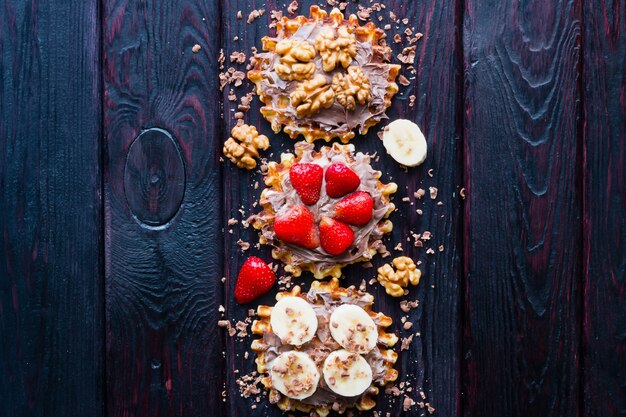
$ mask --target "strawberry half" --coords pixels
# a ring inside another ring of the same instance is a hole
[[[342,199],[336,204],[333,219],[356,226],[364,226],[370,221],[373,215],[373,207],[374,203],[370,194],[366,192],[356,192]]]
[[[360,177],[346,165],[342,163],[332,163],[326,170],[325,176],[326,184],[326,193],[333,198],[338,198],[354,191],[360,186]]]
[[[342,253],[351,246],[354,240],[354,234],[351,228],[345,224],[324,216],[321,219],[319,226],[321,247],[328,253],[332,255],[338,255]]]
[[[304,204],[309,205],[315,204],[319,200],[323,177],[323,168],[317,164],[299,163],[294,165],[290,168],[289,175],[292,184]]]
[[[249,303],[269,291],[274,285],[276,278],[275,274],[271,269],[264,261],[257,257],[251,255],[244,263],[240,270],[235,287],[234,294],[236,301],[241,304]]]
[[[285,242],[291,243],[311,249],[316,249],[319,245],[319,235],[315,225],[312,213],[303,205],[299,205],[291,208],[284,213],[275,217],[274,224],[274,231],[277,237]]]

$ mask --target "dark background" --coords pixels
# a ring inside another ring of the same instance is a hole
[[[241,251],[237,239],[256,243],[256,233],[239,225],[226,227],[227,218],[243,219],[258,209],[252,207],[261,190],[251,186],[262,177],[220,162],[222,143],[229,135],[236,103],[228,100],[229,88],[219,91],[218,51],[228,57],[232,51],[249,52],[269,30],[269,12],[250,25],[245,20],[254,8],[286,10],[286,3],[206,0],[4,0],[0,6],[0,416],[276,416],[280,413],[264,398],[253,412],[251,399],[240,399],[235,378],[253,369],[253,360],[242,357],[251,339],[230,338],[217,324],[219,306],[224,304],[229,320],[244,319],[247,310],[233,302],[232,293],[238,268],[250,253],[270,259],[266,248]],[[358,151],[379,152],[374,166],[399,185],[389,249],[402,241],[405,253],[422,262],[423,280],[408,298],[420,300],[420,307],[410,312],[411,332],[401,329],[398,300],[385,296],[378,285],[368,287],[376,296],[375,308],[394,317],[396,334],[416,336],[397,364],[402,380],[423,391],[438,416],[496,417],[511,416],[625,416],[626,410],[626,5],[625,0],[391,0],[385,6],[425,35],[418,43],[414,77],[394,100],[388,116],[416,120],[429,140],[429,155],[423,166],[405,172],[385,153],[374,128],[367,137],[354,139]],[[376,410],[401,416],[401,400],[380,394]],[[375,269],[347,268],[346,285],[375,276]],[[282,134],[271,136],[270,160],[294,142]],[[260,118],[257,98],[245,119],[270,135],[269,124]],[[428,229],[434,237],[425,248],[417,248],[405,239]],[[414,190],[437,186],[438,200],[415,201]],[[300,1],[299,12],[306,14],[311,1]],[[428,414],[415,405],[406,415]],[[348,12],[357,12],[359,3],[349,3]],[[273,292],[260,301],[271,303]],[[236,93],[249,91],[247,82]]]

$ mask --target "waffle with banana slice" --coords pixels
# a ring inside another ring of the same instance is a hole
[[[252,61],[254,66],[248,73],[248,77],[256,86],[256,92],[263,104],[261,112],[277,134],[282,128],[293,140],[301,134],[309,142],[319,139],[327,141],[337,138],[346,143],[354,137],[356,132],[363,134],[385,117],[385,113],[398,89],[396,81],[401,66],[389,63],[392,57],[391,50],[384,41],[385,33],[371,21],[361,27],[356,16],[351,14],[347,20],[339,9],[333,9],[329,14],[315,5],[310,8],[310,16],[283,17],[276,23],[276,37],[265,36],[262,40],[263,52],[255,54]]]
[[[260,233],[260,243],[272,245],[272,257],[285,263],[285,271],[299,277],[303,271],[311,271],[315,278],[341,277],[341,268],[352,263],[368,261],[377,253],[386,250],[382,242],[383,234],[391,232],[393,225],[387,216],[396,209],[389,197],[398,190],[395,183],[384,184],[379,180],[382,174],[371,167],[369,154],[356,153],[353,144],[342,145],[335,142],[332,147],[324,146],[317,153],[311,143],[299,142],[295,146],[295,153],[282,153],[280,162],[270,162],[265,170],[265,187],[260,198],[261,212],[251,217],[250,222]]]
[[[251,349],[257,353],[256,363],[258,372],[263,375],[262,383],[269,391],[269,400],[284,411],[300,411],[324,417],[332,410],[341,413],[349,409],[371,410],[375,405],[374,397],[380,392],[378,387],[397,380],[398,371],[393,368],[398,356],[392,349],[399,339],[395,334],[385,332],[392,322],[389,316],[372,311],[374,297],[369,293],[357,290],[354,286],[341,288],[337,279],[332,279],[328,282],[314,281],[308,293],[303,294],[297,285],[290,291],[276,294],[277,303],[273,306],[259,306],[257,312],[259,319],[252,324],[252,333],[262,337],[253,341]]]

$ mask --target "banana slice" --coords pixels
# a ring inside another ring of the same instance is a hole
[[[372,319],[364,309],[356,305],[348,304],[344,304],[335,309],[330,318],[330,331],[332,336],[342,347],[350,352],[365,354],[371,351],[376,345],[378,337],[377,327]]]
[[[287,344],[299,346],[311,340],[317,331],[318,323],[316,315],[311,305],[302,298],[295,296],[289,296],[281,298],[272,309],[270,320],[272,330],[281,340],[283,344]]]
[[[318,385],[320,375],[315,363],[306,353],[297,351],[290,351],[280,354],[273,362],[270,370],[271,386],[289,398],[300,400],[310,397],[315,391]]]
[[[361,355],[343,350],[338,350],[329,354],[324,363],[323,368],[324,379],[329,388],[334,392],[345,397],[353,397],[362,394],[371,384],[373,379],[372,374],[372,370],[369,364]]]
[[[427,145],[426,140],[418,125],[406,119],[399,119],[390,123],[385,129],[383,133],[383,144],[387,151],[396,161],[405,166],[412,167],[419,165],[424,161],[427,155]]]

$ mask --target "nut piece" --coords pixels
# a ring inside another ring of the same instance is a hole
[[[335,34],[335,28],[326,28],[316,40],[315,45],[322,58],[323,70],[327,72],[333,71],[339,63],[345,68],[349,66],[356,54],[356,39],[354,34],[349,32],[348,28],[341,26]],[[335,39],[336,34],[337,38]]]
[[[244,124],[233,127],[231,132],[232,136],[224,143],[223,150],[224,155],[240,168],[245,168],[250,170],[256,167],[257,163],[255,159],[259,157],[258,149],[265,150],[269,148],[269,140],[267,136],[263,135],[259,135],[255,126],[251,126]]]
[[[280,64],[276,65],[275,70],[278,76],[285,81],[299,80],[299,81],[310,78],[315,71],[315,63],[309,62],[317,55],[313,45],[306,41],[300,41],[288,39],[284,39],[276,44],[275,52],[281,56],[280,60]]]
[[[395,258],[392,262],[393,267],[389,264],[384,265],[378,269],[378,274],[377,278],[380,284],[385,287],[386,293],[394,297],[399,297],[403,295],[406,287],[408,286],[409,282],[414,286],[418,285],[421,277],[421,272],[416,266],[412,259],[405,256]]]
[[[290,97],[293,105],[296,109],[298,118],[310,116],[319,112],[321,108],[327,108],[331,107],[334,101],[334,92],[328,84],[325,76],[321,74],[317,74],[314,78],[299,83],[296,89],[291,93]]]
[[[332,87],[335,93],[336,100],[345,108],[350,111],[354,111],[356,107],[356,102],[362,105],[366,104],[371,99],[370,88],[370,82],[365,76],[361,68],[357,66],[350,66],[347,70],[347,74],[337,73],[333,76]]]

